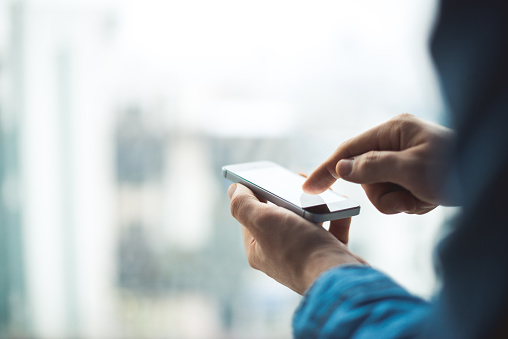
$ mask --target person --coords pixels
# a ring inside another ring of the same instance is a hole
[[[441,2],[431,48],[443,91],[448,103],[453,130],[407,115],[400,115],[341,144],[333,154],[308,177],[303,187],[307,193],[321,193],[339,178],[361,184],[370,201],[383,213],[392,214],[403,212],[413,214],[427,213],[439,205],[460,204],[461,211],[454,221],[450,232],[437,247],[436,265],[443,287],[431,301],[426,301],[411,294],[348,249],[350,219],[332,221],[328,231],[309,222],[285,209],[259,201],[251,191],[239,184],[234,184],[228,189],[232,214],[242,225],[245,249],[250,265],[304,296],[293,318],[293,330],[295,338],[406,338],[411,337],[434,338],[508,338],[508,159],[508,43],[508,11],[502,1],[445,0]]]

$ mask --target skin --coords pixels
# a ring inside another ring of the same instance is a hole
[[[310,175],[302,187],[309,194],[317,194],[326,190],[339,178],[361,184],[370,200],[381,212],[391,214],[403,212],[417,214],[426,213],[444,202],[436,190],[437,185],[431,185],[428,178],[432,177],[434,182],[438,184],[443,180],[439,175],[444,171],[442,164],[445,151],[453,139],[453,131],[405,114],[396,117],[341,144],[333,154]],[[347,248],[351,218],[337,220],[331,222],[329,231],[300,217],[289,210],[261,201],[245,186],[238,184],[232,184],[227,192],[231,202],[231,213],[242,225],[245,249],[249,264],[298,293],[302,294],[323,271],[339,265],[349,264],[366,265],[365,261]]]
[[[300,217],[296,214],[288,210],[269,203],[262,202],[246,187],[240,184],[232,184],[228,190],[228,195],[231,200],[231,213],[242,225],[242,230],[246,254],[250,266],[263,272],[274,279],[302,295],[320,273],[329,268],[344,264],[364,264],[365,261],[348,250],[347,246],[349,229],[351,218],[342,219],[331,222],[329,231]]]
[[[310,194],[317,194],[326,190],[339,178],[352,182],[361,184],[369,199],[380,212],[387,214],[393,214],[403,212],[414,214],[422,214],[430,211],[440,204],[451,204],[439,194],[438,188],[443,182],[446,162],[444,158],[454,139],[454,132],[442,126],[422,120],[408,114],[402,114],[353,138],[346,141],[339,146],[334,153],[311,174],[303,185],[303,190]]]

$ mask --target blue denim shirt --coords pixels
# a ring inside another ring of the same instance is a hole
[[[415,337],[421,330],[421,325],[430,308],[429,303],[418,297],[412,295],[384,274],[368,266],[352,265],[344,265],[325,271],[306,292],[304,297],[293,318],[293,329],[295,338],[396,338]]]

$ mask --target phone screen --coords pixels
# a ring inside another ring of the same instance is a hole
[[[251,183],[267,190],[283,199],[292,203],[311,213],[324,213],[335,211],[334,205],[348,199],[338,194],[329,190],[317,195],[311,195],[304,192],[302,186],[305,178],[282,167],[275,166],[261,168],[249,169],[236,173]]]

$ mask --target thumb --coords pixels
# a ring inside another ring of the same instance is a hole
[[[232,216],[240,222],[243,226],[249,227],[253,224],[259,214],[261,214],[263,210],[267,205],[260,202],[250,189],[240,184],[232,184],[228,190],[228,195],[230,199],[231,203],[231,212]]]
[[[356,183],[367,184],[389,182],[402,185],[403,174],[405,173],[406,162],[403,157],[403,152],[389,151],[371,151],[352,158],[340,160],[336,166],[336,172],[344,180]]]

